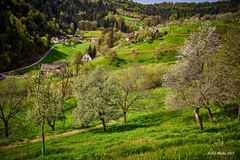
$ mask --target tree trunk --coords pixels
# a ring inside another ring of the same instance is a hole
[[[54,130],[55,132],[55,126],[54,125],[50,125],[50,126],[53,132]]]
[[[79,64],[76,64],[76,71],[78,77],[79,74]]]
[[[208,107],[206,107],[206,108],[208,112],[208,116],[210,121],[212,122],[213,120],[213,116],[210,108]]]
[[[103,127],[103,131],[106,132],[107,130],[105,121],[104,117],[102,118],[101,119]]]
[[[64,100],[65,94],[62,94],[62,98],[61,102],[62,108],[61,107],[62,117],[62,129],[64,130],[65,129],[66,119],[65,112],[64,103],[65,101]]]
[[[198,126],[198,127],[200,131],[203,130],[202,120],[201,119],[199,115],[199,112],[200,108],[198,107],[197,106],[194,110],[195,119],[196,119]]]
[[[240,105],[238,108],[238,121],[240,121]]]
[[[55,129],[55,121],[53,121],[52,125],[51,122],[47,120],[48,125],[51,127],[52,131],[56,130]]]
[[[123,113],[124,115],[124,123],[126,126],[127,120],[127,112],[124,111]]]
[[[9,129],[8,122],[6,121],[4,121],[5,133],[5,135],[8,139],[9,133]]]
[[[43,158],[45,155],[45,136],[44,125],[44,121],[43,119],[42,126],[42,154]]]
[[[65,128],[66,119],[64,117],[62,127],[63,131]]]

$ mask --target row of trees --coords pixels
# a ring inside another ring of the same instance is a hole
[[[66,108],[65,101],[73,97],[78,100],[78,106],[75,113],[76,119],[80,119],[81,123],[86,125],[95,118],[100,118],[96,114],[97,108],[103,110],[103,113],[98,113],[109,118],[104,119],[105,122],[113,117],[119,118],[118,114],[114,115],[121,110],[124,118],[124,123],[127,123],[127,114],[130,108],[135,105],[137,101],[141,98],[145,89],[161,86],[162,79],[159,79],[159,74],[161,78],[164,72],[150,72],[140,67],[135,67],[135,68],[114,74],[110,74],[101,68],[97,68],[92,72],[88,74],[82,73],[79,77],[73,78],[72,72],[69,67],[58,72],[53,72],[49,75],[39,75],[23,83],[17,79],[7,78],[4,84],[0,86],[1,91],[0,96],[0,118],[5,129],[5,136],[9,137],[9,127],[14,128],[14,121],[20,117],[32,120],[41,127],[44,133],[45,125],[48,125],[54,132],[56,122],[61,120],[63,129],[65,128],[66,118]],[[113,106],[114,112],[110,112]],[[71,78],[75,79],[73,83]],[[28,112],[28,116],[24,115]]]
[[[219,34],[217,32],[215,27],[211,27],[211,23],[206,23],[197,32],[193,33],[185,43],[179,54],[177,63],[168,73],[165,78],[165,85],[173,88],[172,92],[167,99],[168,104],[175,107],[185,107],[189,106],[194,108],[194,113],[199,129],[203,129],[202,121],[199,114],[199,110],[202,108],[206,108],[208,112],[209,118],[212,122],[211,103],[239,106],[239,81],[240,73],[239,75],[240,58],[239,56],[240,44],[238,40],[239,30],[234,30],[223,36],[223,42],[221,43]]]
[[[120,0],[116,0],[113,2],[110,0],[106,0],[106,6],[109,6],[113,9],[111,10],[115,10],[119,8],[123,9],[127,13],[133,13],[137,14],[137,13],[144,18],[144,16],[159,16],[161,15],[162,20],[169,20],[172,15],[173,17],[177,19],[182,18],[188,18],[194,16],[192,15],[200,14],[200,16],[203,16],[207,14],[214,15],[221,13],[231,12],[235,12],[239,10],[239,2],[238,0],[234,0],[220,1],[209,3],[210,2],[198,3],[173,3],[167,2],[156,4],[152,4],[146,5],[138,3],[136,3],[133,1]],[[122,10],[120,13],[123,12]]]
[[[107,126],[106,124],[109,120],[118,118],[122,115],[124,118],[125,125],[127,121],[127,114],[130,108],[133,107],[140,98],[144,90],[151,87],[152,81],[147,78],[146,72],[139,68],[115,75],[112,77],[105,71],[101,68],[98,68],[89,74],[81,74],[80,77],[76,77],[72,84],[70,78],[72,75],[71,70],[65,69],[58,73],[53,73],[46,76],[40,75],[31,79],[30,83],[22,84],[16,79],[8,79],[7,83],[1,86],[0,103],[0,118],[4,125],[5,131],[5,136],[9,137],[9,127],[13,129],[15,120],[19,120],[19,117],[25,118],[25,121],[30,120],[36,124],[41,129],[42,139],[42,154],[45,155],[45,129],[47,124],[54,132],[55,128],[56,122],[61,121],[64,129],[66,118],[66,112],[65,101],[74,95],[78,103],[77,109],[72,110],[76,121],[79,121],[86,126],[90,122],[97,119],[101,120],[103,126],[103,130],[107,132]],[[74,93],[72,96],[72,87]]]
[[[135,68],[135,69],[120,73],[116,75],[111,75],[105,71],[101,68],[97,68],[91,73],[87,75],[81,75],[80,78],[75,79],[73,88],[75,97],[78,103],[77,107],[74,111],[74,116],[76,120],[85,125],[94,120],[101,120],[103,127],[104,132],[108,131],[107,130],[106,123],[110,120],[114,119],[118,119],[121,115],[119,111],[121,111],[124,118],[124,124],[128,123],[127,122],[127,114],[130,108],[134,106],[138,100],[139,101],[143,94],[145,89],[152,87],[152,81],[148,77],[146,73],[140,67]]]

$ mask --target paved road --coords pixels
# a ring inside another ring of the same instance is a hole
[[[9,71],[8,71],[1,73],[0,74],[0,81],[2,79],[8,74],[17,72],[27,69],[36,65],[43,61],[49,54],[56,46],[57,45],[54,45],[41,57],[42,58],[32,64],[21,68]]]

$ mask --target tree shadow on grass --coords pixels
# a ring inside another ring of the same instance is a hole
[[[139,116],[135,118],[128,121],[126,125],[122,124],[123,125],[116,125],[108,126],[107,131],[107,133],[117,133],[134,130],[140,128],[144,128],[153,126],[160,125],[165,122],[177,116],[178,116],[179,113],[176,111],[171,111],[169,112],[159,112],[148,114],[150,115]],[[90,132],[97,133],[103,133],[102,128],[98,128],[90,131]]]
[[[177,117],[182,114],[180,113],[182,112],[174,111],[159,111],[161,112],[157,112],[142,116],[137,117],[131,120],[130,122],[132,123],[134,122],[136,124],[143,124],[147,126],[151,126],[160,125],[165,122]]]
[[[64,59],[66,59],[67,56],[68,55],[55,49],[53,49],[49,55],[41,62],[43,63],[52,64],[53,62],[58,61]]]
[[[134,130],[140,128],[149,127],[145,125],[128,124],[125,125],[123,124],[121,125],[116,125],[108,126],[107,128],[107,132],[105,132],[110,134],[113,133],[118,133],[128,131]],[[98,129],[94,129],[89,132],[93,133],[103,133],[103,129],[101,128],[96,128]]]
[[[41,66],[41,64],[51,64],[56,61],[64,59],[66,59],[67,55],[66,54],[55,49],[54,48],[45,59],[41,62],[40,63],[33,66],[29,68],[25,69],[21,71],[18,71],[17,74],[22,75],[20,74],[24,74],[28,72],[39,70]]]

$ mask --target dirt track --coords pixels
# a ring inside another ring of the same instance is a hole
[[[46,141],[53,139],[69,136],[79,133],[88,131],[92,129],[98,128],[100,126],[95,126],[97,127],[82,129],[78,129],[62,133],[49,135],[46,135],[45,138]],[[28,140],[26,140],[22,142],[17,142],[10,144],[6,146],[1,147],[0,150],[5,150],[18,147],[29,144],[39,142],[41,142],[42,138],[39,136],[34,139]]]

